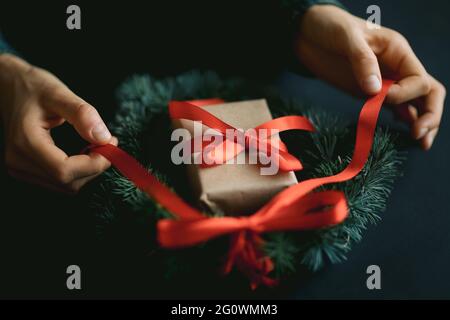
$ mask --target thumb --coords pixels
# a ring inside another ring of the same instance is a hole
[[[111,140],[112,136],[96,109],[85,101],[76,95],[68,88],[64,87],[53,92],[48,102],[48,105],[52,110],[54,112],[68,121],[84,139],[91,143],[98,144],[106,144]]]
[[[365,93],[371,95],[376,94],[382,89],[381,78],[381,74],[376,55],[367,43],[362,37],[357,37],[352,39],[348,47],[348,57],[350,60],[354,75],[360,87]]]

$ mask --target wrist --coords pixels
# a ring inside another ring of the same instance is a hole
[[[29,68],[30,64],[26,62],[26,61],[12,54],[8,53],[3,53],[1,54],[0,55],[0,71],[5,72],[18,71]]]
[[[10,85],[9,85],[12,81],[13,79],[12,74],[13,76],[12,71],[14,63],[14,59],[15,59],[13,55],[8,54],[4,53],[6,54],[0,54],[0,95],[3,96],[7,95],[11,90],[10,89]],[[3,98],[2,101],[3,103]]]
[[[0,92],[4,94],[11,91],[11,86],[14,82],[18,75],[24,74],[33,67],[30,64],[24,60],[14,55],[5,53],[6,54],[0,54]]]
[[[349,14],[347,10],[343,6],[338,3],[330,3],[327,1],[317,1],[316,3],[311,5],[304,11],[303,16],[301,20],[309,20],[307,19],[316,20],[324,17],[331,17],[335,15],[339,16]]]
[[[357,18],[338,6],[318,4],[310,7],[300,22],[298,34],[296,40],[307,40],[313,43],[319,44],[321,46],[331,47],[338,46],[338,42],[342,40],[342,37],[359,27],[357,24]]]
[[[23,60],[11,54],[5,53],[0,55],[0,120],[3,120],[3,113],[11,107],[13,99],[15,92],[14,84],[16,83],[17,75],[21,74],[26,69],[29,64]]]
[[[325,22],[329,21],[335,23],[347,18],[352,15],[340,7],[334,5],[324,4],[315,4],[308,9],[305,13],[301,22],[305,23],[309,25],[309,27],[313,27],[318,22]]]

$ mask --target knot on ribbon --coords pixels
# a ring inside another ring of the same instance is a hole
[[[256,233],[248,230],[233,234],[231,238],[230,248],[226,262],[224,266],[224,274],[230,273],[234,265],[242,273],[249,278],[252,291],[260,285],[273,286],[279,282],[275,279],[273,279],[268,275],[274,269],[274,265],[271,259],[265,255],[262,249],[264,242],[262,238]]]
[[[296,171],[302,169],[302,164],[297,158],[288,152],[287,148],[278,137],[274,136],[274,132],[277,133],[290,130],[302,130],[311,132],[315,130],[312,124],[307,118],[300,116],[287,116],[271,120],[256,127],[244,131],[236,128],[226,123],[205,110],[200,106],[222,103],[224,101],[217,99],[210,99],[203,103],[200,101],[171,101],[169,104],[169,114],[172,119],[182,119],[194,121],[199,121],[204,125],[218,132],[223,138],[221,143],[217,144],[214,142],[202,141],[202,147],[208,148],[208,152],[202,154],[202,160],[201,167],[210,167],[225,163],[229,160],[234,158],[244,151],[261,153],[268,157],[277,157],[276,162],[281,171]],[[193,140],[191,142],[191,150],[195,153],[195,144]],[[227,130],[234,132],[233,137],[227,136]],[[273,145],[276,140],[276,146]]]
[[[295,230],[304,230],[321,228],[341,223],[349,215],[344,193],[336,191],[326,191],[311,193],[300,184],[298,184],[290,188],[286,189],[273,198],[269,203],[252,215],[243,217],[209,217],[202,215],[195,217],[187,217],[179,219],[163,219],[158,221],[157,226],[159,243],[165,248],[178,248],[192,246],[226,234],[232,234],[232,239],[227,261],[224,269],[227,274],[231,269],[234,265],[250,278],[252,287],[262,283],[268,284],[273,282],[268,275],[273,268],[273,264],[270,259],[266,257],[262,249],[263,241],[260,235],[265,232]]]
[[[243,136],[244,145],[243,146],[250,154],[257,153],[264,155],[266,157],[271,157],[272,154],[279,156],[279,150],[286,154],[288,154],[294,158],[288,151],[287,147],[278,137],[274,135],[269,135],[262,129],[259,131],[250,130],[246,132],[239,131]],[[298,168],[292,162],[292,170],[296,170]],[[283,171],[290,171],[286,165]],[[237,139],[236,143],[239,143],[240,139]],[[297,159],[298,163],[301,162]]]
[[[241,216],[235,218],[238,219],[238,224],[240,225],[240,229],[243,231],[250,231],[255,233],[259,233],[263,232],[264,228],[263,227],[259,225],[259,220],[254,216]]]

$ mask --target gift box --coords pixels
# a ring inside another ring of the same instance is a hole
[[[297,183],[296,175],[291,171],[285,172],[279,171],[273,175],[261,175],[260,165],[245,160],[243,164],[235,162],[206,167],[194,163],[194,158],[199,154],[192,153],[191,164],[186,164],[188,176],[196,199],[200,208],[209,212],[220,215],[243,215],[253,212],[262,206],[281,190]],[[202,108],[221,120],[236,128],[245,130],[253,128],[272,119],[267,103],[264,99],[256,100],[226,103],[202,106]],[[194,121],[183,119],[172,119],[173,128],[183,128],[188,130],[193,138],[195,136]],[[209,128],[202,126],[202,134]],[[279,138],[276,133],[275,139]]]

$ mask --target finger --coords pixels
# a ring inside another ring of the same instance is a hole
[[[298,55],[305,66],[308,66],[309,70],[317,76],[335,86],[356,96],[363,95],[358,85],[352,72],[348,72],[351,70],[351,65],[349,61],[342,56],[329,53],[329,52],[322,50],[313,43],[306,41],[302,41],[296,48]]]
[[[396,104],[401,104],[417,98],[422,96],[428,94],[430,89],[430,85],[428,80],[426,76],[422,75],[415,75],[404,78],[396,83],[394,83],[390,89],[386,98],[387,103]]]
[[[377,58],[375,54],[366,41],[361,35],[357,34],[348,37],[348,50],[347,54],[351,64],[354,75],[360,87],[366,94],[373,95],[378,93],[381,89],[381,74]]]
[[[72,171],[73,180],[79,179],[96,175],[100,174],[109,168],[111,165],[110,161],[101,155],[92,151],[91,153],[87,154],[71,156],[66,159],[66,163],[67,169]],[[117,138],[113,137],[111,140],[111,144],[117,146],[118,142]]]
[[[52,111],[64,118],[71,124],[72,124],[79,134],[87,141],[96,144],[105,144],[109,142],[111,138],[111,135],[104,122],[95,108],[76,95],[66,87],[61,87],[49,93],[45,97],[45,101],[43,101]]]
[[[46,129],[51,129],[59,126],[63,124],[66,120],[60,116],[51,116],[46,118],[45,119],[45,125],[42,126]]]
[[[418,113],[417,109],[414,105],[406,103],[396,106],[392,106],[392,108],[397,119],[406,123],[411,126],[412,126],[417,119],[418,117]]]
[[[411,132],[414,139],[421,139],[432,129],[436,127],[437,126],[432,126],[431,124],[436,122],[434,113],[427,113],[423,115],[416,121],[415,121],[412,127],[412,131]]]
[[[97,172],[92,175],[89,175],[74,179],[66,184],[63,184],[48,176],[36,163],[31,161],[25,157],[16,153],[16,156],[8,156],[9,161],[7,162],[8,170],[13,177],[31,183],[35,185],[39,185],[52,190],[71,194],[79,191],[81,187],[101,174],[103,172]],[[103,164],[105,168],[109,167],[109,163]],[[95,156],[102,157],[98,154],[92,154]],[[100,159],[103,163],[104,159]]]
[[[43,170],[46,176],[50,177],[53,180],[64,184],[73,180],[73,177],[68,175],[71,173],[66,164],[66,159],[68,159],[68,155],[62,150],[55,145],[53,140],[50,135],[49,131],[39,127],[33,126],[33,124],[27,124],[25,130],[27,133],[27,147],[22,150],[23,152],[27,152],[27,156],[37,163]]]
[[[422,106],[419,111],[420,112],[420,116],[418,120],[418,124],[428,128],[432,129],[439,126],[443,112],[446,93],[445,89],[440,83],[433,79],[434,82],[431,89],[429,94],[424,97]]]
[[[49,176],[46,169],[41,167],[40,163],[28,156],[30,155],[23,152],[17,149],[18,150],[8,150],[6,156],[6,165],[8,169],[16,172],[20,172],[22,177],[29,176],[35,179],[39,179],[48,184],[55,184],[55,186],[63,187],[67,187],[63,184],[56,182],[54,178]],[[102,157],[98,154],[93,153],[91,157],[96,158],[93,160],[100,163],[93,165],[101,167],[108,168],[110,165],[109,161]],[[81,172],[82,178],[89,177],[89,172],[86,176],[85,173]],[[114,138],[113,143],[115,145],[117,145],[117,138]],[[95,172],[93,178],[101,173]],[[79,178],[75,177],[75,181]],[[74,176],[77,174],[75,172]]]
[[[96,172],[91,175],[82,176],[73,180],[67,185],[67,189],[71,192],[73,192],[77,193],[83,186],[97,177],[102,174],[105,170],[109,168],[111,164],[108,160],[99,154],[93,153],[88,155],[94,157],[95,157],[96,161],[100,161],[102,162],[98,164],[102,168],[100,171]],[[117,146],[118,142],[117,138],[113,137],[111,145],[112,144]]]
[[[391,87],[387,96],[387,102],[393,104],[401,104],[422,96],[428,93],[430,89],[429,77],[425,69],[405,38],[400,34],[391,30],[387,30],[378,34],[377,45],[380,49],[379,56],[379,60],[383,67],[383,73],[393,78],[398,81]]]
[[[25,124],[25,130],[27,133],[27,138],[28,146],[22,149],[28,151],[28,156],[35,161],[34,168],[37,165],[43,167],[43,173],[52,180],[55,184],[64,185],[68,185],[77,179],[94,175],[102,172],[110,166],[110,162],[103,157],[95,153],[88,155],[87,154],[68,157],[66,153],[57,147],[54,143],[49,131],[35,125],[31,122]],[[117,139],[115,138],[111,142],[117,145]]]
[[[438,133],[438,128],[436,128],[432,130],[421,140],[421,145],[424,150],[428,150],[431,149],[431,148]]]

